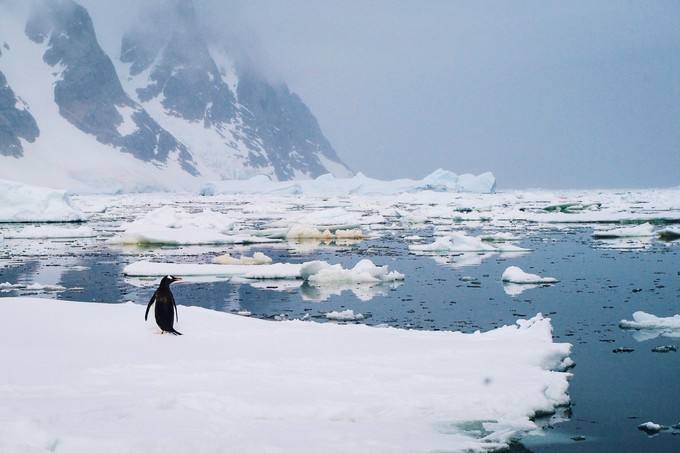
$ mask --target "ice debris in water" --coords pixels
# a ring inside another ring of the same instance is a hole
[[[360,320],[364,319],[364,315],[360,313],[355,313],[352,309],[348,309],[343,311],[332,311],[325,314],[325,317],[330,320],[341,321],[347,321]]]
[[[516,266],[511,266],[506,268],[501,277],[503,282],[506,282],[518,284],[545,284],[558,282],[557,278],[549,277],[542,277],[538,275],[524,272],[522,269]]]
[[[371,284],[391,282],[402,280],[406,277],[397,271],[389,271],[388,266],[376,266],[370,259],[363,259],[350,269],[345,269],[339,264],[332,265],[323,261],[315,261],[304,263],[300,271],[301,278],[312,285],[319,286],[327,284],[339,284],[343,283],[364,284]]]

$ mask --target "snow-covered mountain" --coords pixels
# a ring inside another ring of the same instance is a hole
[[[222,45],[206,41],[190,0],[172,0],[148,17],[140,17],[137,25],[123,32],[119,55],[106,54],[98,42],[96,31],[87,9],[71,0],[40,0],[29,7],[22,2],[0,3],[0,50],[0,178],[81,190],[104,190],[193,189],[206,181],[245,178],[263,174],[275,180],[314,178],[328,172],[340,177],[351,175],[321,131],[316,119],[299,97],[282,84],[272,84],[251,68],[237,65]]]

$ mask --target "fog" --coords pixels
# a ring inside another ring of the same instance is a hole
[[[207,40],[227,47],[270,79],[287,83],[311,108],[334,147],[349,166],[373,177],[421,176],[440,166],[460,173],[494,171],[501,188],[546,187],[638,187],[680,185],[680,3],[669,1],[643,2],[619,1],[580,2],[376,1],[194,1]],[[121,33],[141,10],[161,2],[148,2],[87,0],[82,2],[91,13],[103,47],[118,56]]]

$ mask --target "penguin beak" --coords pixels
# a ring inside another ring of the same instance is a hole
[[[175,282],[182,281],[182,278],[178,277],[173,277],[173,283]]]

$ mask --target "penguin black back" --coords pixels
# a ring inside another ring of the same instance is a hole
[[[172,276],[165,276],[161,281],[159,286],[152,296],[147,306],[145,316],[146,322],[151,305],[155,303],[154,309],[156,322],[163,333],[168,332],[177,335],[183,335],[174,329],[174,322],[178,317],[176,303],[170,288],[170,284],[182,279]]]

